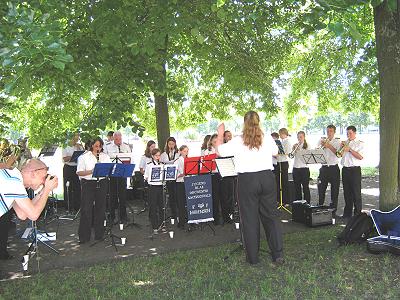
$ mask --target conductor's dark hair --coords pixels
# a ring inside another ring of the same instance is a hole
[[[206,135],[204,138],[202,146],[201,145],[201,150],[206,150],[208,147],[208,143],[211,137],[211,135]]]
[[[178,151],[177,143],[176,143],[176,139],[173,137],[169,137],[166,141],[164,151],[168,154],[169,154],[169,150],[168,143],[171,141],[173,141],[175,144],[174,150],[176,154],[177,150]]]
[[[334,130],[335,133],[336,131],[336,127],[332,124],[331,124],[327,126],[327,130],[328,129],[330,128]]]
[[[151,140],[150,139],[147,143],[144,155],[149,158],[151,158],[150,147],[155,144],[156,144],[155,141]]]
[[[355,126],[351,125],[352,126],[349,126],[345,129],[348,130],[353,130],[351,131],[356,132],[357,131]]]
[[[212,149],[212,143],[214,139],[218,138],[218,134],[213,134],[210,138],[208,142],[207,150],[208,149],[210,152]]]
[[[113,136],[114,132],[115,131],[109,131],[107,134],[107,136]]]
[[[93,145],[97,142],[99,142],[102,148],[104,144],[104,143],[102,139],[100,137],[96,137],[92,142],[90,148],[91,152],[93,149]]]

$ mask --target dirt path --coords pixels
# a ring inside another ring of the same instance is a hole
[[[229,243],[233,243],[239,239],[239,231],[235,229],[234,223],[222,226],[215,226],[215,237],[210,228],[206,227],[190,232],[179,229],[174,225],[169,225],[169,230],[174,232],[174,236],[171,240],[168,232],[151,237],[151,230],[146,212],[137,216],[137,213],[142,207],[141,201],[131,201],[129,205],[133,206],[135,222],[142,227],[130,227],[120,231],[119,226],[114,226],[113,233],[126,238],[126,245],[117,247],[118,251],[113,247],[109,247],[109,241],[101,242],[93,246],[89,244],[79,245],[77,231],[79,220],[71,221],[59,221],[59,227],[57,233],[57,240],[50,244],[60,251],[59,256],[42,245],[39,246],[40,260],[40,271],[43,272],[54,269],[67,269],[88,266],[107,261],[145,255],[155,255],[172,251],[214,246]],[[28,246],[26,242],[15,235],[15,231],[10,235],[9,244],[9,252],[15,258],[7,261],[0,261],[0,279],[15,278],[23,276],[21,259]],[[379,182],[377,177],[364,178],[362,183],[363,191],[363,205],[364,209],[378,208],[378,198],[377,194]],[[310,229],[302,224],[291,222],[291,216],[282,211],[281,216],[283,227],[285,233],[300,231]],[[316,182],[311,182],[312,203],[316,204],[318,200]],[[342,214],[344,205],[343,190],[339,195],[339,206],[338,215]],[[30,275],[37,273],[37,261],[30,261],[29,268]],[[54,221],[48,227],[48,232],[56,231],[58,222]],[[17,224],[17,231],[26,228],[26,223]],[[329,205],[329,191],[326,198]],[[132,211],[128,216],[132,220]],[[59,214],[63,213],[62,209],[59,209]]]

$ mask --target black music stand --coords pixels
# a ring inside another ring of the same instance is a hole
[[[208,174],[212,176],[212,172],[216,167],[216,163],[215,165],[214,159],[216,159],[216,155],[210,155],[215,157],[213,158],[204,159],[209,156],[202,156],[193,158],[189,158],[187,161],[185,158],[184,167],[184,172],[185,176],[190,175],[201,175]],[[215,229],[213,225],[206,221],[206,225],[210,228],[213,233],[214,237],[216,234]],[[200,227],[203,232],[204,227],[203,222],[200,223]]]
[[[105,177],[108,182],[110,177],[128,177],[124,175],[126,175],[130,169],[130,174],[132,174],[135,165],[130,165],[111,163],[97,163],[94,168],[92,177],[99,179],[101,177]],[[98,242],[106,240],[109,236],[111,244],[108,247],[112,246],[115,247],[115,250],[118,251],[117,246],[114,239],[118,239],[122,241],[122,238],[114,234],[113,234],[112,230],[114,223],[109,221],[106,232],[104,238],[90,245],[92,246],[96,245]],[[106,201],[108,200],[109,207],[111,207],[110,198],[106,196]]]
[[[69,185],[70,184],[66,185],[67,191],[66,196],[67,194],[67,214],[59,217],[60,220],[65,220],[74,221],[78,216],[80,212],[80,209],[77,211],[75,215],[71,215],[70,212],[70,204],[69,189]],[[77,150],[75,151],[74,151],[69,161],[69,162],[73,162],[77,163],[78,158],[86,151],[82,150]]]
[[[312,164],[327,164],[326,157],[325,159],[325,154],[323,149],[315,149],[313,150],[307,150],[302,154],[304,161],[307,165]]]
[[[59,146],[53,145],[51,146],[43,147],[40,152],[38,156],[39,157],[44,156],[42,157],[52,156],[54,155],[58,147]]]

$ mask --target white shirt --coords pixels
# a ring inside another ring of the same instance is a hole
[[[21,172],[16,168],[12,169],[0,169],[0,217],[11,209],[16,199],[21,199],[28,198],[26,190],[23,183]]]
[[[308,168],[308,166],[305,162],[303,154],[305,153],[306,152],[304,151],[309,149],[309,145],[308,144],[306,149],[303,149],[303,143],[301,143],[299,148],[296,152],[294,158],[293,168]]]
[[[184,183],[184,176],[180,177],[178,176],[183,175],[184,175],[184,157],[180,156],[177,161],[176,163],[177,165],[177,178],[176,182]]]
[[[288,137],[286,138],[281,140],[282,146],[284,150],[285,154],[286,155],[278,155],[277,158],[277,162],[287,162],[288,160],[288,156],[287,156],[292,150],[292,146],[290,142]],[[275,146],[276,144],[274,140]]]
[[[361,166],[361,160],[360,160],[356,158],[349,152],[345,152],[341,160],[341,163],[343,167]],[[350,141],[349,145],[350,149],[355,151],[359,153],[360,155],[364,157],[364,151],[363,153],[364,147],[364,142],[356,138],[354,140]]]
[[[132,152],[130,146],[126,143],[121,143],[120,147],[116,145],[113,140],[113,142],[109,142],[105,144],[104,148],[104,152],[112,159],[115,158],[118,154],[119,153],[130,153]]]
[[[324,148],[324,155],[327,162],[327,164],[322,164],[326,166],[330,166],[337,165],[338,163],[338,158],[336,155],[336,153],[333,153],[330,149],[326,148]],[[339,138],[334,138],[331,140],[329,140],[329,144],[332,145],[337,151],[340,147],[341,143]],[[319,146],[321,146],[321,140],[318,145]]]
[[[272,155],[276,155],[278,152],[278,148],[275,142],[272,137],[264,136],[262,144],[259,149],[255,148],[251,149],[243,144],[243,140],[241,136],[239,136],[234,138],[230,141],[226,143],[219,146],[218,149],[219,154],[223,157],[230,156],[234,156],[235,167],[236,173],[246,173],[257,172],[265,170],[272,170],[273,167],[272,162]]]
[[[146,157],[148,156],[143,155],[141,158],[139,165],[139,169],[143,169],[144,170],[146,169],[146,165],[151,162],[152,162],[152,158],[150,157]]]
[[[204,156],[205,155],[205,151],[208,149],[201,149],[201,156]]]
[[[77,169],[77,173],[81,171],[86,171],[93,170],[97,162],[97,158],[90,150],[79,157],[78,162]],[[108,155],[100,151],[99,156],[99,162],[102,163],[111,163],[111,161]],[[80,179],[93,180],[97,180],[97,178],[93,178],[91,173],[90,175],[83,176],[79,176]]]
[[[171,164],[175,163],[175,162],[179,157],[180,156],[179,151],[176,150],[168,154],[165,152],[162,153],[160,159],[161,162],[165,164]]]
[[[151,181],[151,175],[152,167],[155,166],[160,166],[161,168],[161,172],[163,172],[163,164],[156,162],[152,160],[151,162],[146,165],[145,173],[144,174],[144,178],[148,183],[150,185],[160,186],[163,184],[162,181]]]
[[[62,156],[63,158],[68,156],[72,156],[75,151],[80,151],[84,150],[83,146],[78,144],[74,145],[76,146],[69,146],[63,149],[62,152]],[[77,162],[63,162],[67,165],[72,166],[77,166]]]

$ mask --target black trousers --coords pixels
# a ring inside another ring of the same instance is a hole
[[[81,197],[81,187],[79,178],[77,174],[76,175],[77,167],[75,166],[71,166],[64,164],[63,171],[64,193],[64,202],[66,206],[69,199],[70,209],[77,211],[78,211],[80,207]],[[70,184],[68,188],[66,186],[66,182],[69,182]]]
[[[235,178],[233,177],[223,177],[221,181],[221,210],[224,223],[225,222],[229,222],[230,220],[230,215],[233,214],[234,200],[234,190]]]
[[[81,213],[80,222],[78,231],[79,237],[80,242],[86,242],[90,240],[91,234],[92,220],[95,233],[95,239],[100,239],[103,237],[105,229],[104,225],[106,204],[107,180],[103,179],[98,182],[95,180],[88,180],[82,179],[81,186],[82,184],[82,190]]]
[[[213,208],[213,213],[214,223],[216,224],[220,224],[221,218],[221,176],[217,173],[212,173],[212,188]]]
[[[111,204],[110,215],[112,220],[116,219],[115,218],[115,210],[118,209],[119,217],[119,221],[123,222],[127,221],[126,201],[127,193],[127,182],[126,178],[112,177],[110,179],[110,199]]]
[[[183,182],[177,182],[177,196],[178,214],[179,220],[178,227],[184,227],[184,225],[187,221],[187,214],[186,201],[185,186]]]
[[[325,199],[325,195],[328,184],[332,185],[331,186],[331,201],[330,206],[334,208],[334,212],[337,210],[339,190],[340,186],[340,170],[338,165],[331,166],[322,166],[319,171],[319,182],[318,186],[319,200],[319,205],[324,205]]]
[[[10,226],[12,214],[12,210],[11,210],[1,216],[0,219],[0,256],[4,256],[8,254],[7,249],[7,244]]]
[[[238,192],[239,196],[238,200],[243,238],[247,259],[249,263],[254,264],[259,261],[258,255],[260,242],[260,219],[264,229],[273,260],[283,256],[283,248],[282,231],[278,211],[276,207],[276,187],[274,174],[270,170],[260,171],[261,172],[243,173],[239,174],[238,179]]]
[[[361,185],[361,167],[342,167],[342,179],[344,195],[345,205],[343,216],[346,217],[351,217],[353,212],[353,206],[354,208],[354,215],[360,214],[362,208]]]
[[[153,229],[158,229],[163,221],[163,186],[161,185],[149,185],[148,191],[149,209],[149,216],[151,224]]]
[[[177,186],[175,181],[168,181],[167,183],[168,197],[169,195],[168,201],[169,199],[169,205],[171,212],[171,217],[175,219],[176,219],[178,215],[177,200]]]
[[[296,200],[300,200],[303,199],[307,201],[307,203],[310,203],[310,198],[311,200],[309,185],[310,177],[310,173],[309,168],[293,168],[293,179],[295,187],[295,192]],[[304,198],[303,196],[304,193]]]
[[[277,202],[280,203],[280,194],[281,182],[282,184],[282,198],[283,204],[290,204],[289,187],[288,173],[289,163],[287,162],[282,162],[275,165],[274,166],[274,173],[276,177],[277,197]]]

